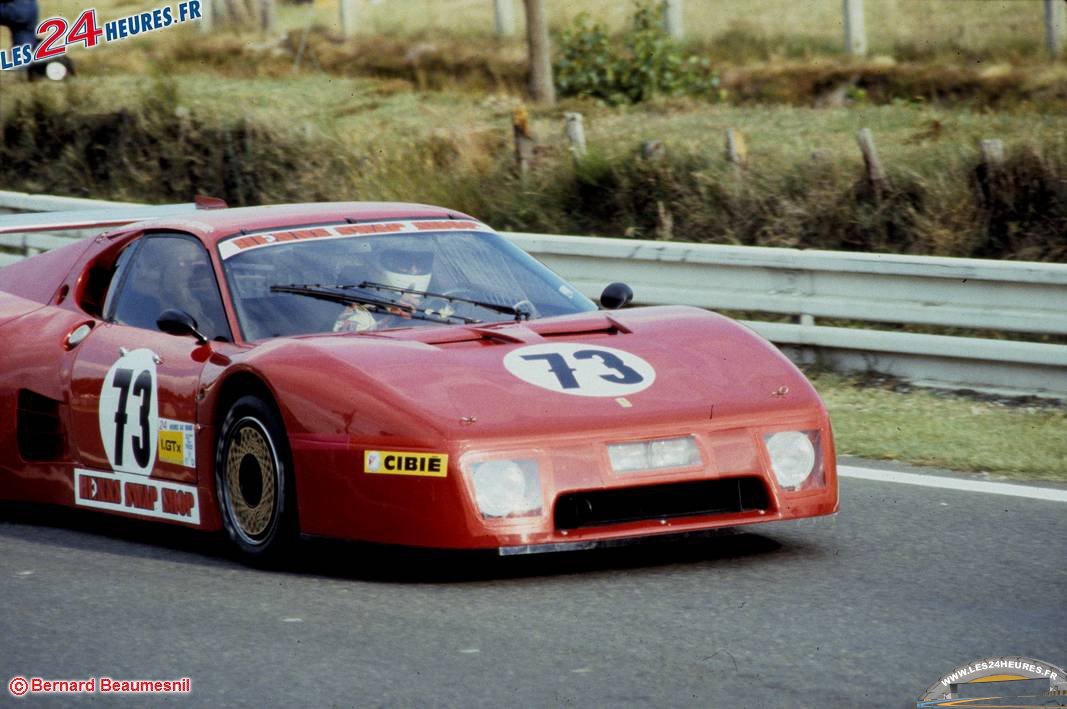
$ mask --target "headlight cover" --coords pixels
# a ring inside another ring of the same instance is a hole
[[[819,440],[818,431],[784,431],[764,435],[763,441],[770,458],[772,469],[780,486],[788,490],[796,490],[805,484],[816,470],[819,459]]]
[[[608,451],[613,471],[619,473],[692,466],[702,462],[699,449],[693,436],[686,436],[666,439],[608,444]]]
[[[529,459],[519,460],[500,459],[474,463],[470,471],[476,502],[484,519],[538,516],[542,513],[543,497],[537,460]]]

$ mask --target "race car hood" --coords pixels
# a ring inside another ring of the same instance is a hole
[[[380,406],[449,438],[505,437],[561,434],[681,421],[717,419],[761,413],[822,409],[818,396],[800,372],[772,345],[734,321],[700,309],[671,306],[593,313],[497,325],[412,328],[371,334],[306,336],[268,347],[263,360],[278,358],[303,370],[301,397],[336,402],[339,397],[353,400],[353,419]]]

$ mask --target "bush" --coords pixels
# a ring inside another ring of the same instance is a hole
[[[22,190],[161,202],[186,201],[198,193],[221,197],[233,206],[292,200],[340,199],[345,189],[337,175],[343,175],[348,168],[334,150],[323,149],[307,137],[296,132],[269,127],[245,118],[227,120],[183,108],[174,85],[165,81],[154,84],[132,106],[99,111],[73,109],[87,103],[73,85],[64,95],[42,89],[6,108],[1,127],[0,164],[21,178],[15,183]]]
[[[710,68],[707,60],[693,55],[686,56],[679,45],[666,34],[659,21],[665,3],[638,2],[628,29],[620,39],[612,40],[601,23],[592,22],[585,12],[578,16],[571,27],[562,34],[560,56],[555,66],[556,83],[560,95],[596,98],[612,105],[643,102],[656,96],[697,95],[716,95],[718,77]]]

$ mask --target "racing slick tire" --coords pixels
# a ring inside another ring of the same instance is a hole
[[[216,493],[224,528],[231,542],[247,561],[255,563],[270,563],[283,558],[297,538],[296,509],[289,452],[283,425],[275,409],[257,396],[243,396],[232,404],[221,426],[216,457]]]

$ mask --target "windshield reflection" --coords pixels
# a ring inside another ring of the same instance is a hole
[[[595,305],[530,256],[494,233],[450,232],[363,235],[278,243],[233,255],[224,261],[224,270],[244,338],[248,340],[316,333],[369,332],[399,328],[510,321],[594,311]]]

